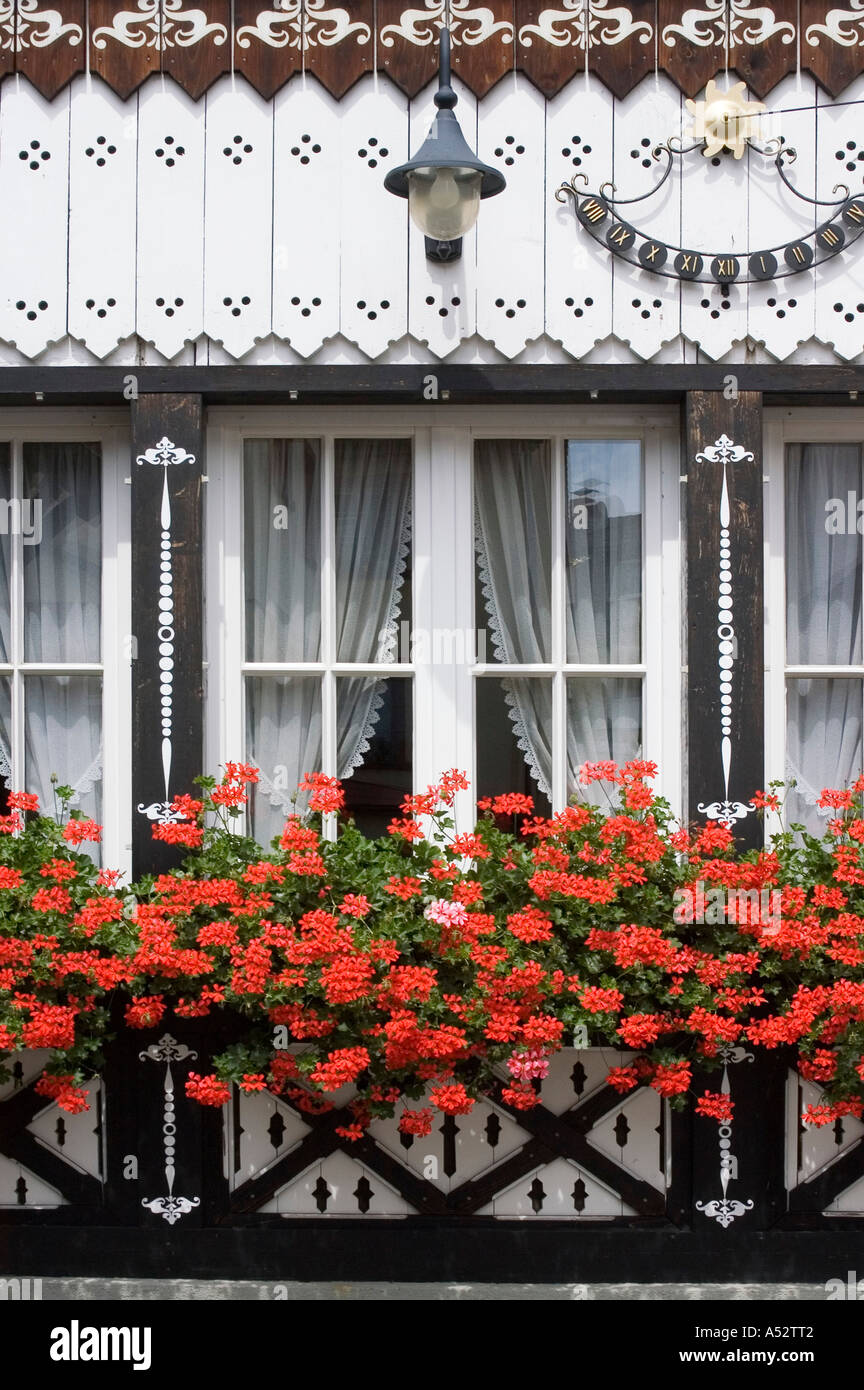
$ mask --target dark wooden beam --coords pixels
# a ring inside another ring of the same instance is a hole
[[[682,468],[687,550],[687,614],[688,803],[690,820],[730,826],[743,849],[762,844],[762,824],[749,798],[764,782],[763,646],[762,399],[758,391],[740,390],[728,398],[721,390],[687,393]]]
[[[195,792],[193,779],[203,774],[202,515],[203,435],[201,395],[144,394],[132,404],[132,630],[135,646],[132,665],[133,707],[132,789],[133,793],[133,875],[167,870],[183,858],[179,849],[152,840],[153,827],[164,818],[174,794]]]
[[[741,392],[763,392],[766,403],[864,405],[864,365],[841,364],[812,366],[777,364],[753,365],[703,364],[574,364],[470,366],[439,364],[393,366],[370,363],[345,366],[304,366],[0,367],[0,405],[65,404],[105,404],[124,408],[137,390],[140,396],[164,393],[201,396],[205,404],[285,403],[301,405],[344,402],[429,404],[430,400],[443,411],[455,404],[528,400],[564,404],[596,401],[676,402],[687,392],[723,392],[731,376]]]

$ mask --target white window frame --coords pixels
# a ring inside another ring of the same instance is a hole
[[[102,863],[131,875],[132,783],[131,655],[131,619],[130,435],[127,409],[92,410],[0,408],[0,442],[10,444],[12,492],[20,474],[24,443],[54,443],[99,442],[102,456],[102,491],[101,662],[59,664],[15,662],[15,637],[9,663],[0,663],[0,678],[21,681],[26,674],[61,674],[71,669],[80,674],[99,674],[102,679]],[[17,700],[11,737],[14,790],[25,790],[23,709]],[[19,561],[11,573],[18,578],[11,591],[13,634],[22,603],[20,553],[23,538],[11,536],[13,553],[17,551]],[[42,808],[51,816],[53,807]]]
[[[864,663],[852,666],[789,666],[786,661],[785,506],[785,451],[789,444],[854,443],[864,448],[864,411],[851,406],[841,411],[822,408],[767,408],[764,412],[763,452],[765,496],[764,558],[765,646],[765,788],[773,780],[786,780],[786,692],[788,679],[811,677],[815,678],[850,677],[861,680],[864,699]]]
[[[659,487],[644,486],[643,531],[643,657],[656,649],[656,633],[663,633],[662,658],[628,667],[597,667],[596,675],[635,675],[643,679],[643,749],[661,767],[657,787],[680,816],[683,804],[681,589],[683,571],[679,509],[680,439],[677,413],[664,407],[624,407],[418,406],[408,407],[210,407],[207,430],[207,507],[205,572],[207,664],[205,735],[208,771],[239,757],[245,738],[243,680],[254,668],[244,661],[243,505],[243,440],[247,438],[321,439],[323,458],[331,458],[336,438],[412,438],[414,451],[413,570],[413,632],[473,634],[475,574],[472,485],[474,441],[479,438],[549,439],[555,468],[557,520],[563,507],[564,449],[566,439],[640,439],[645,479],[659,478]],[[325,687],[339,673],[404,675],[412,678],[414,788],[421,790],[449,767],[467,770],[472,789],[456,798],[460,826],[470,824],[476,792],[474,678],[481,672],[507,674],[505,666],[400,662],[368,667],[331,661],[304,664],[310,673],[325,671]],[[563,652],[553,652],[554,662],[535,669],[537,674],[552,675],[556,694],[552,717],[566,730],[566,677],[594,672],[596,668],[564,663]],[[564,603],[563,526],[552,520],[561,539],[554,550],[556,604]],[[558,810],[566,802],[564,763],[555,773],[553,807]],[[334,739],[326,736],[328,707],[325,703],[324,771],[335,771]],[[323,593],[332,582],[332,557],[323,557]]]

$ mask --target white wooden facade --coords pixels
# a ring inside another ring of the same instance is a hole
[[[684,98],[665,74],[649,75],[623,100],[578,76],[548,102],[521,73],[512,73],[479,103],[456,79],[462,128],[484,159],[508,179],[506,192],[486,204],[459,262],[445,267],[428,262],[402,202],[383,192],[383,175],[415,148],[431,120],[434,83],[409,102],[386,77],[367,75],[338,103],[313,77],[295,76],[268,102],[239,76],[221,78],[197,104],[157,73],[124,103],[97,77],[78,77],[50,103],[19,76],[0,85],[0,204],[16,211],[0,228],[0,363],[143,364],[419,362],[857,362],[864,356],[864,265],[854,246],[827,265],[773,282],[732,285],[687,284],[630,267],[597,247],[553,195],[563,181],[584,172],[593,189],[612,179],[621,198],[641,197],[660,177],[653,146],[688,128]],[[749,151],[743,160],[689,158],[639,216],[640,227],[672,244],[744,252],[812,231],[816,214],[784,189],[766,160]],[[861,188],[863,76],[833,102],[803,73],[787,76],[770,95],[765,128],[798,152],[789,176],[804,194],[829,199],[835,182]]]

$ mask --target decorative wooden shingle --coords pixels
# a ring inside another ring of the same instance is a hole
[[[610,10],[588,0],[588,22],[586,27],[588,68],[619,98],[630,93],[647,73],[654,71],[656,58],[656,0],[630,0],[627,5]]]
[[[231,70],[231,0],[195,0],[194,6],[165,0],[161,21],[161,44],[162,70],[172,76],[193,100],[199,98],[220,75]]]
[[[579,27],[580,6],[568,0],[553,8],[544,0],[516,0],[516,65],[545,96],[553,97],[575,76],[586,71],[587,51],[584,39],[584,26]]]
[[[89,0],[90,68],[107,82],[118,95],[126,99],[152,72],[159,71],[161,55],[159,46],[161,33],[159,0],[145,0],[142,8],[119,9],[113,0]]]
[[[330,0],[305,0],[303,39],[303,64],[305,72],[313,74],[335,98],[339,98],[366,72],[374,68],[375,25],[373,0],[354,0],[350,7],[334,5]]]
[[[438,37],[444,21],[445,7],[444,0],[423,0],[411,9],[401,0],[377,0],[377,70],[385,72],[408,97],[416,96],[436,74],[438,67]]]
[[[451,20],[454,43],[452,59],[454,72],[478,98],[482,98],[508,72],[513,71],[515,58],[515,20],[516,0],[488,0],[481,6],[470,0],[462,0],[451,7]]]
[[[825,90],[834,97],[840,95],[858,75],[864,72],[864,9],[857,0],[847,0],[839,5],[830,0],[801,0],[800,19],[801,30],[800,47],[802,67],[811,73]]]
[[[302,0],[282,0],[280,7],[265,8],[256,0],[234,0],[234,70],[242,74],[265,99],[273,96],[302,65],[303,10]]]
[[[759,98],[774,89],[786,75],[798,69],[798,0],[772,0],[771,6],[750,5],[749,0],[733,0],[728,15],[728,64]]]
[[[64,0],[62,7],[44,6],[37,0],[15,0],[15,21],[14,38],[15,70],[26,76],[45,98],[53,98],[76,73],[84,71],[86,63],[85,22],[85,0]],[[0,31],[4,10],[11,6],[0,4]],[[0,37],[0,50],[7,46]],[[4,69],[0,58],[0,73]]]
[[[695,96],[708,81],[725,67],[727,30],[726,0],[702,0],[701,4],[690,7],[678,0],[658,0],[658,67],[667,73],[686,96]]]

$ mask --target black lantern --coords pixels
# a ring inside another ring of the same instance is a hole
[[[441,30],[439,87],[434,99],[438,109],[426,140],[413,159],[389,172],[384,181],[386,188],[398,196],[408,198],[410,217],[425,235],[427,258],[437,261],[452,261],[461,256],[462,238],[473,226],[478,216],[480,200],[501,192],[507,184],[503,175],[495,169],[482,163],[467,144],[453,110],[458,99],[450,80],[450,37],[448,28]]]

